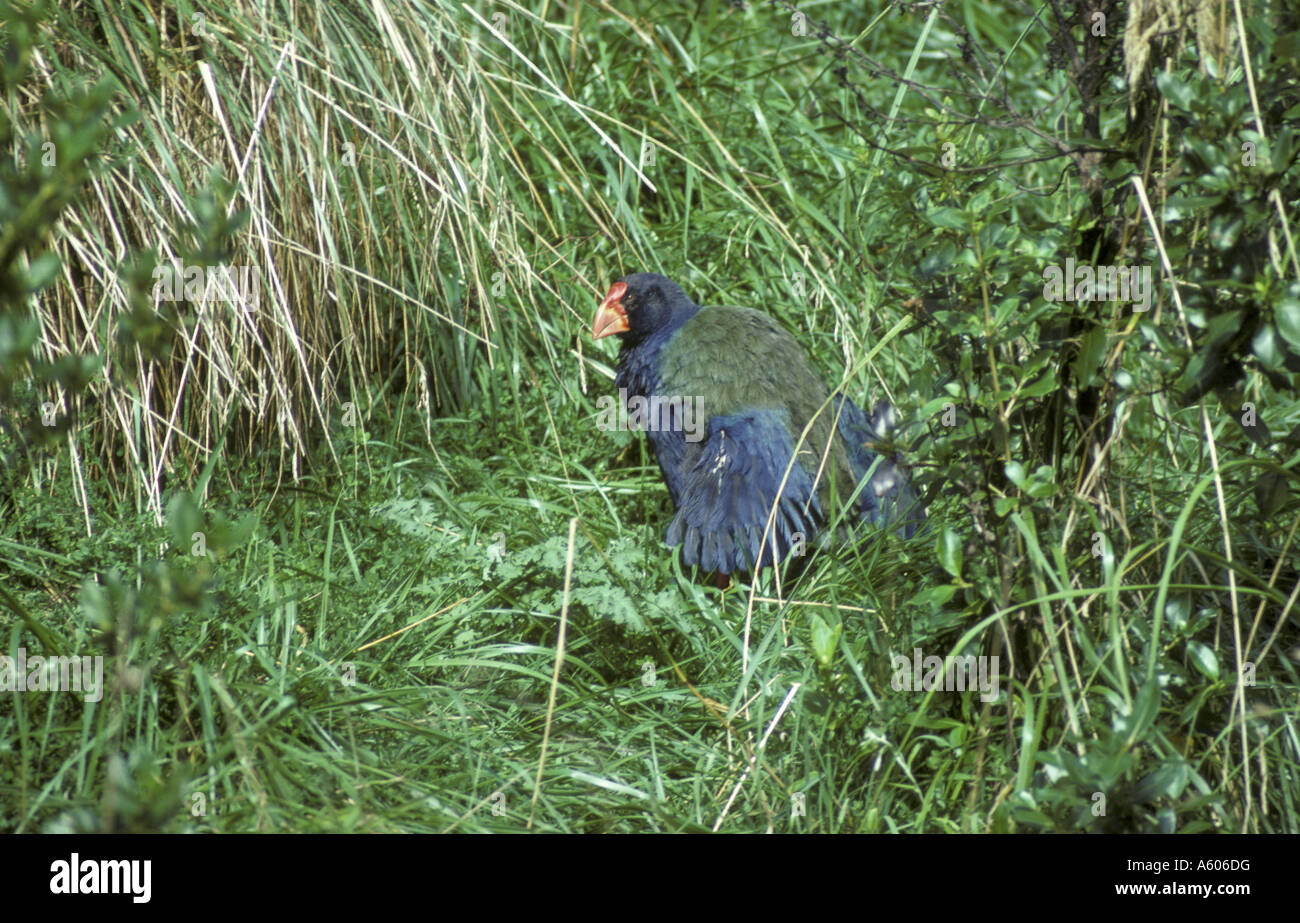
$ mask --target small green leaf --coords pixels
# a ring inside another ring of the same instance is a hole
[[[44,288],[56,275],[61,265],[61,261],[57,254],[50,252],[46,252],[34,259],[29,266],[27,283],[29,292],[35,293]]]
[[[1138,783],[1136,795],[1144,802],[1154,801],[1160,798],[1178,799],[1189,782],[1190,775],[1186,763],[1179,759],[1172,759],[1147,775]]]
[[[1240,212],[1215,215],[1211,220],[1209,228],[1209,238],[1212,245],[1219,250],[1228,250],[1235,245],[1244,225],[1244,215]]]
[[[1057,385],[1055,374],[1050,369],[1044,371],[1035,381],[1021,388],[1019,396],[1023,398],[1035,398],[1044,396],[1054,390]]]
[[[1028,496],[1034,499],[1041,499],[1051,496],[1056,492],[1055,471],[1051,466],[1043,465],[1037,467],[1023,488]]]
[[[1165,612],[1165,618],[1176,632],[1183,632],[1188,625],[1190,612],[1190,601],[1185,597],[1171,597],[1166,603]]]
[[[1095,326],[1085,333],[1081,339],[1078,355],[1070,366],[1080,387],[1089,387],[1094,383],[1097,372],[1104,358],[1107,344],[1107,331],[1105,327]]]
[[[1222,198],[1218,196],[1172,196],[1165,204],[1163,211],[1164,220],[1171,223],[1195,218],[1218,204]]]
[[[1186,111],[1191,109],[1193,98],[1193,92],[1191,86],[1173,73],[1159,72],[1155,75],[1157,87],[1160,92],[1170,103],[1178,108]]]
[[[1210,342],[1215,343],[1226,341],[1235,336],[1240,330],[1243,311],[1234,310],[1218,314],[1209,320],[1207,327]]]
[[[1156,680],[1152,677],[1138,691],[1133,701],[1132,709],[1128,713],[1116,712],[1111,721],[1115,731],[1126,736],[1121,749],[1127,751],[1135,742],[1143,737],[1159,712],[1160,692]]]
[[[1267,519],[1280,510],[1289,497],[1289,486],[1288,479],[1282,475],[1272,471],[1266,471],[1256,481],[1254,487],[1254,498],[1262,519]]]
[[[1285,340],[1293,347],[1300,348],[1300,285],[1292,284],[1275,308],[1275,319],[1278,331]]]
[[[929,248],[918,264],[918,271],[923,278],[930,278],[942,272],[949,271],[954,261],[956,253],[956,246],[949,240],[942,240],[935,247]]]
[[[1246,436],[1258,445],[1265,448],[1271,445],[1273,441],[1270,428],[1258,412],[1253,413],[1252,421],[1248,426],[1246,414],[1239,409],[1231,414]]]
[[[1290,125],[1283,124],[1273,139],[1269,167],[1273,172],[1281,173],[1287,170],[1295,153],[1296,145],[1296,134]]]
[[[1213,650],[1202,642],[1196,641],[1189,641],[1187,645],[1188,652],[1191,657],[1193,663],[1201,673],[1211,680],[1218,680],[1220,673],[1217,658]]]
[[[189,554],[194,534],[202,530],[203,518],[189,491],[180,491],[172,498],[168,508],[168,524],[173,546],[185,554]]]
[[[1252,340],[1252,351],[1265,367],[1272,370],[1281,369],[1285,356],[1274,330],[1274,326],[1264,323],[1259,328]]]
[[[910,600],[910,604],[920,606],[928,605],[936,611],[951,600],[959,587],[952,584],[942,584],[940,585],[927,587],[919,592]]]
[[[937,542],[937,556],[942,567],[953,577],[960,578],[962,562],[962,549],[960,536],[950,528],[946,527]]]
[[[965,230],[969,224],[969,218],[965,212],[954,207],[941,206],[929,210],[925,216],[927,221],[936,226],[956,230]]]
[[[828,668],[834,658],[842,628],[838,623],[833,627],[828,625],[826,621],[816,614],[811,616],[811,639],[814,654],[820,665]]]

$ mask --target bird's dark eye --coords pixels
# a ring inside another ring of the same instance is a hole
[[[629,292],[624,295],[622,300],[622,304],[625,311],[630,310],[636,306],[637,300],[635,294]]]

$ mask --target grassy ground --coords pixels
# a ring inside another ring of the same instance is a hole
[[[1114,57],[1096,99],[1052,55],[1054,24],[1043,10],[964,3],[910,13],[813,5],[803,21],[785,4],[464,6],[437,1],[366,8],[345,4],[106,9],[75,3],[39,15],[0,9],[29,68],[5,72],[5,149],[26,154],[6,170],[0,250],[12,313],[40,321],[29,359],[3,336],[4,492],[0,497],[0,638],[8,654],[102,656],[105,694],[0,691],[0,828],[17,830],[318,831],[1300,831],[1300,728],[1297,723],[1300,400],[1285,344],[1300,347],[1293,171],[1260,172],[1229,185],[1243,201],[1209,205],[1204,190],[1181,189],[1184,148],[1143,145],[1173,131],[1197,153],[1196,126],[1251,115],[1242,71],[1158,78]],[[910,541],[879,535],[814,557],[798,577],[721,590],[679,566],[661,539],[672,508],[640,436],[598,430],[596,398],[612,393],[613,348],[587,334],[597,300],[615,277],[641,268],[667,272],[701,302],[759,305],[794,330],[826,378],[868,403],[889,397],[909,422],[902,441],[930,507],[931,529]],[[1089,310],[1043,298],[1043,269],[1068,257],[1153,266],[1158,287],[1149,312],[1102,301]],[[171,260],[257,269],[257,302],[157,302],[153,266]],[[898,690],[894,655],[996,657],[997,693]],[[1129,85],[1174,102],[1143,123],[1128,116]],[[1269,238],[1249,280],[1237,275],[1249,230]],[[1203,56],[1205,36],[1179,35],[1170,60]],[[1072,147],[1100,138],[1110,152],[1094,163]],[[1270,120],[1273,157],[1291,163]]]

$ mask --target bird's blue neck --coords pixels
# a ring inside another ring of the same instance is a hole
[[[680,307],[675,307],[667,320],[640,340],[632,344],[626,342],[620,352],[615,386],[627,389],[629,395],[649,396],[658,390],[661,352],[687,321],[691,319],[701,308],[697,305],[689,303]]]

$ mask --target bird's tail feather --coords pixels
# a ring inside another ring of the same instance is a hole
[[[863,496],[859,506],[867,517],[881,525],[896,527],[901,537],[910,538],[924,526],[926,519],[925,510],[912,484],[910,475],[900,453],[878,454],[872,446],[892,441],[898,428],[898,418],[895,409],[886,401],[877,402],[869,416],[849,398],[836,394],[836,411],[839,415],[839,431],[847,446],[854,472],[858,478],[869,477],[869,481],[863,488]]]

